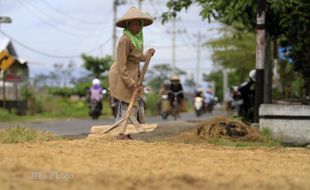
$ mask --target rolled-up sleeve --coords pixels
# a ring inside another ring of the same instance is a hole
[[[129,75],[129,71],[127,65],[127,59],[130,52],[130,41],[124,38],[121,38],[118,45],[117,50],[117,56],[118,70],[123,80],[128,87],[132,87],[134,85],[135,81]]]

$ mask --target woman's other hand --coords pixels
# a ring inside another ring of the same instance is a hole
[[[147,50],[146,55],[147,56],[153,56],[155,52],[155,49],[153,48],[151,48]]]

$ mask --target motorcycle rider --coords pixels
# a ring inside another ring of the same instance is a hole
[[[208,88],[206,91],[204,99],[206,108],[207,111],[212,112],[213,108],[214,100],[214,96],[211,90],[211,89]]]
[[[89,107],[90,109],[89,114],[92,116],[94,110],[92,110],[91,105],[92,102],[95,102],[96,104],[95,109],[98,110],[99,113],[96,114],[99,114],[98,117],[101,113],[102,107],[102,103],[103,93],[102,95],[103,90],[101,86],[101,83],[99,79],[96,78],[92,80],[92,85],[89,89],[87,95],[87,102],[89,103]]]
[[[164,81],[160,88],[158,93],[160,98],[158,99],[157,106],[159,113],[161,109],[162,97],[166,95],[168,96],[168,93],[170,89],[170,81],[168,80],[164,80]]]
[[[184,97],[182,84],[181,83],[179,77],[177,75],[173,75],[170,79],[170,92],[168,94],[169,99],[172,107],[173,107],[174,97],[177,92],[178,92],[177,97],[176,96],[178,105],[181,105],[181,103]]]
[[[198,117],[203,113],[205,108],[204,107],[204,102],[203,89],[199,87],[195,92],[195,96],[193,101],[194,109],[195,112],[197,117]]]

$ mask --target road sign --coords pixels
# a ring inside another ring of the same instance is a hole
[[[7,51],[5,50],[4,50],[0,52],[0,70],[2,71],[6,71],[14,62],[15,61],[13,56],[9,55]]]

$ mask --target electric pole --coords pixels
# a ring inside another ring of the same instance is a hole
[[[228,101],[227,98],[227,96],[226,96],[228,92],[228,69],[224,68],[223,69],[223,98],[224,102],[223,100],[224,103]]]
[[[141,11],[142,7],[142,1],[144,0],[138,0],[138,7]]]
[[[174,76],[176,73],[176,35],[177,33],[180,34],[186,32],[184,31],[178,30],[177,32],[176,28],[176,23],[177,19],[176,18],[172,18],[172,31],[167,31],[167,32],[172,34],[172,72]]]
[[[254,123],[258,123],[259,121],[259,106],[262,104],[263,100],[263,96],[264,74],[265,54],[265,24],[265,12],[266,0],[258,0],[257,3],[257,22],[256,49],[256,75],[255,96],[254,117]]]
[[[118,2],[119,1],[115,0],[113,2],[113,19],[112,26],[113,24],[112,29],[112,40],[113,38],[112,46],[113,58],[115,58],[115,54],[116,42],[116,28],[115,24],[116,22],[117,8],[117,4]]]
[[[176,47],[175,46],[176,26],[176,20],[174,17],[172,21],[173,22],[173,26],[172,37],[172,47],[173,45],[172,50],[172,67],[173,75],[175,75],[175,51]]]
[[[113,58],[115,58],[116,48],[116,42],[117,38],[116,33],[116,25],[115,25],[117,17],[117,6],[122,5],[120,4],[125,4],[125,1],[123,0],[119,1],[121,0],[113,0],[113,19],[112,26],[113,24],[112,29],[112,37],[113,41],[112,44],[112,48]]]
[[[199,31],[197,34],[193,34],[195,35],[193,36],[197,38],[197,55],[196,70],[196,84],[197,86],[200,82],[200,63],[201,65],[200,54],[201,42],[204,37],[205,39],[205,36]]]

